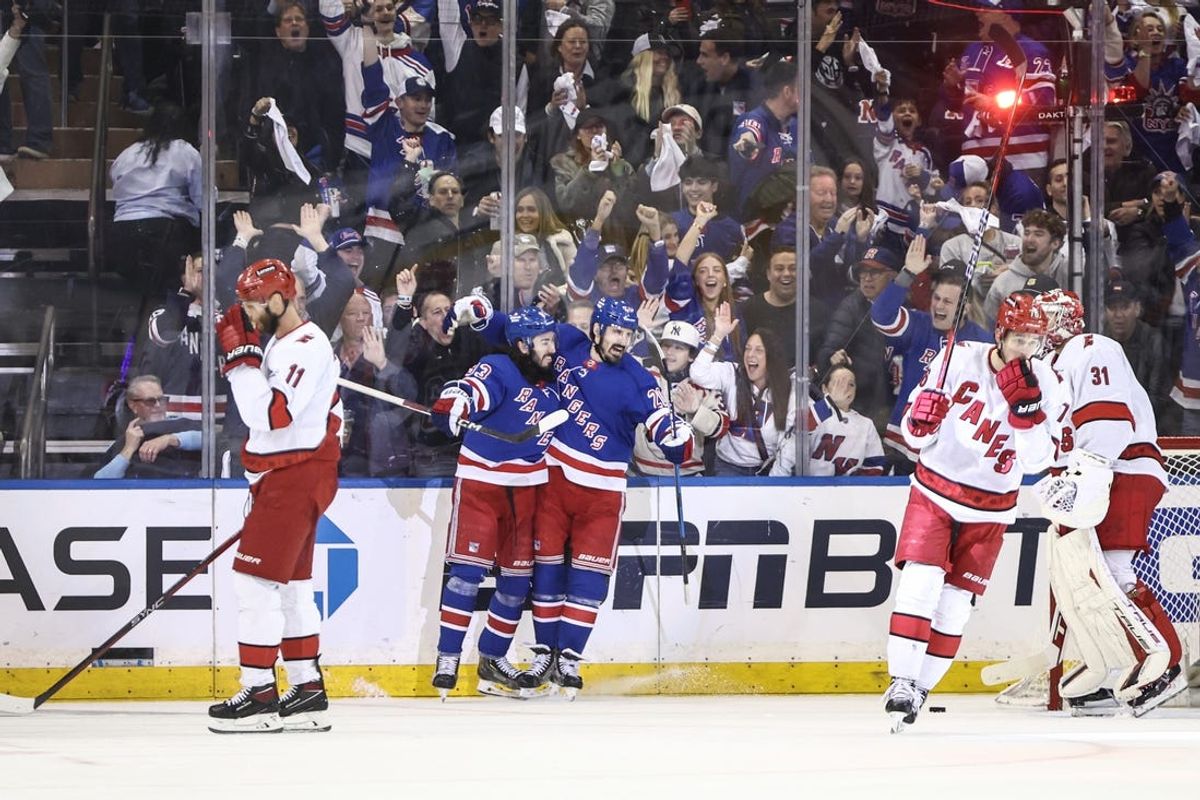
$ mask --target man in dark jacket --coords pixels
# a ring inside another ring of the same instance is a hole
[[[1117,280],[1110,282],[1106,288],[1103,334],[1120,343],[1139,383],[1147,392],[1156,417],[1160,417],[1165,407],[1170,387],[1171,366],[1166,344],[1160,332],[1140,319],[1143,309],[1136,287],[1128,281]]]

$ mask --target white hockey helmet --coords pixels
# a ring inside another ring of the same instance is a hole
[[[664,343],[669,341],[681,344],[695,351],[699,351],[701,339],[699,332],[694,326],[684,321],[672,320],[666,324],[660,337],[660,341]]]

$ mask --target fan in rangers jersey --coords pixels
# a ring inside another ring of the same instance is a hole
[[[944,676],[956,654],[976,596],[984,594],[1007,527],[1015,520],[1018,489],[1023,475],[1042,471],[1053,462],[1056,419],[1068,403],[1058,378],[1048,364],[1033,358],[1040,351],[1047,328],[1047,317],[1028,295],[1014,293],[1002,304],[995,330],[995,344],[956,341],[943,389],[931,385],[949,354],[944,347],[931,363],[924,379],[912,392],[901,424],[907,444],[920,451],[895,557],[900,574],[887,644],[889,672],[893,679],[883,699],[895,733],[914,722],[928,694]]]

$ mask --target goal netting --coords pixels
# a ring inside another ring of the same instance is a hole
[[[1136,557],[1134,567],[1140,579],[1149,586],[1172,620],[1183,647],[1183,664],[1189,676],[1189,690],[1165,704],[1169,706],[1200,706],[1200,532],[1200,437],[1164,437],[1159,440],[1171,486],[1152,517],[1148,537],[1149,551]],[[1000,693],[996,701],[1005,705],[1062,709],[1062,700],[1056,689],[1064,668],[1069,670],[1075,664],[1069,635],[1062,664],[1052,670],[1016,683]]]

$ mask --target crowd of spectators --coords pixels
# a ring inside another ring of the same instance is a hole
[[[1103,331],[1120,341],[1152,398],[1164,434],[1200,431],[1200,275],[1192,271],[1200,229],[1193,217],[1193,149],[1200,141],[1200,80],[1186,66],[1200,54],[1196,14],[1170,1],[1114,2],[1106,23],[1105,76],[1112,94],[1104,128],[1105,213],[1071,220],[1069,142],[1060,116],[1035,114],[1070,102],[1074,66],[1069,15],[1026,15],[1016,0],[969,0],[956,9],[923,3],[816,0],[812,4],[812,81],[796,74],[794,4],[754,0],[519,0],[512,131],[503,131],[501,0],[258,0],[234,14],[234,77],[223,97],[222,146],[236,156],[250,202],[219,220],[218,298],[227,303],[237,266],[266,255],[291,261],[300,276],[309,315],[334,337],[345,377],[427,404],[488,349],[470,329],[443,331],[441,322],[458,297],[479,291],[499,307],[538,303],[562,320],[585,328],[592,303],[607,295],[638,306],[645,336],[663,336],[664,357],[643,345],[634,349],[670,381],[679,413],[702,419],[704,454],[685,474],[777,474],[791,470],[796,425],[816,429],[829,415],[861,434],[862,452],[827,460],[836,474],[882,472],[876,446],[884,442],[888,469],[905,474],[913,458],[894,431],[907,395],[952,324],[963,291],[967,310],[958,336],[989,341],[998,304],[1010,291],[1076,288],[1085,270],[1106,282]],[[197,403],[199,380],[199,162],[187,98],[155,95],[143,76],[126,80],[128,109],[148,113],[144,134],[111,166],[116,212],[109,262],[143,294],[138,355],[129,376],[156,375],[167,406]],[[344,476],[452,475],[457,447],[421,417],[348,393]],[[994,163],[1016,74],[996,39],[1014,36],[1028,62],[1008,160]],[[106,476],[142,452],[140,416],[125,423]],[[809,231],[795,230],[796,159],[810,159]],[[1071,265],[1071,234],[1102,225],[1103,251]],[[805,370],[820,414],[798,419],[792,376]],[[506,139],[514,143],[515,198],[501,196],[500,160]],[[155,448],[187,452],[192,438],[173,433]],[[236,442],[236,409],[221,406],[226,441]],[[797,319],[798,282],[808,277],[808,319]],[[970,288],[964,279],[979,227],[985,228]],[[500,243],[501,214],[512,213],[517,237]],[[646,450],[630,469],[655,474],[655,454]],[[797,112],[810,103],[813,130],[797,131]],[[807,325],[811,349],[796,353],[797,323]],[[140,61],[127,44],[119,68],[136,73]],[[797,264],[797,235],[808,236],[810,263]],[[0,105],[0,157],[11,149]],[[25,26],[23,47],[37,47]]]

